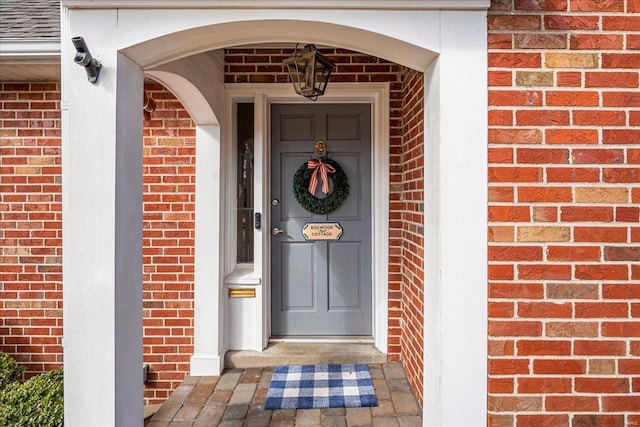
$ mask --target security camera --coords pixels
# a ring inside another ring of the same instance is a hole
[[[93,58],[89,50],[83,37],[79,36],[77,37],[73,37],[72,40],[77,52],[74,58],[74,62],[84,67],[86,71],[89,82],[94,83],[97,81],[102,65],[99,61]]]

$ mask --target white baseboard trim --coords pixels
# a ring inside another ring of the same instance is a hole
[[[222,373],[224,366],[224,355],[203,355],[195,354],[191,357],[190,364],[190,376],[218,376]]]

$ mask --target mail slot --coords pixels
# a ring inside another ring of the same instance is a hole
[[[229,298],[255,298],[256,296],[256,292],[255,288],[229,288],[228,292]]]

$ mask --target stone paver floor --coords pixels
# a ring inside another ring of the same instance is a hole
[[[302,426],[373,426],[377,427],[398,426],[422,427],[422,411],[411,389],[400,363],[387,363],[383,364],[368,364],[378,400],[379,406],[368,408],[341,408],[290,410],[264,410],[264,404],[273,370],[273,368],[228,369],[219,377],[187,377],[146,424],[147,427],[248,426],[252,427],[271,426],[295,427]]]

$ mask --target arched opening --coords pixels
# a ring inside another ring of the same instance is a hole
[[[422,279],[399,278],[400,270],[408,268],[397,254],[393,256],[392,274],[389,276],[389,252],[399,253],[402,249],[402,212],[403,174],[413,173],[413,192],[418,196],[411,196],[415,218],[422,215],[421,198],[422,184],[416,187],[422,159],[402,160],[403,121],[412,122],[411,127],[421,124],[422,118],[402,119],[404,98],[410,88],[422,95],[421,77],[416,81],[417,87],[405,88],[403,84],[404,74],[409,69],[392,62],[340,48],[326,49],[339,62],[332,90],[317,103],[372,103],[374,110],[374,176],[370,178],[373,182],[375,245],[373,267],[375,271],[373,305],[373,337],[378,348],[393,361],[401,359],[401,325],[404,312],[397,304],[403,304],[401,290],[403,280],[414,282],[417,287],[422,287]],[[230,330],[229,318],[230,310],[224,279],[216,280],[210,276],[204,281],[196,280],[195,323],[196,348],[191,366],[191,374],[217,374],[222,367],[222,359],[202,365],[198,337],[207,336],[214,341],[212,330],[217,320],[217,336],[221,346],[212,357],[220,356],[227,350],[263,350],[271,336],[268,311],[270,293],[263,291],[269,284],[268,278],[260,266],[251,266],[253,276],[244,282],[235,277],[231,279],[235,285],[250,285],[256,280],[265,286],[258,287],[258,298],[263,298],[263,304],[248,310],[246,317],[254,313],[263,319],[238,330],[256,330],[255,344],[249,348],[235,347],[225,337],[238,331]],[[289,83],[276,83],[287,80],[280,60],[290,48],[260,45],[250,49],[245,47],[226,49],[229,60],[225,63],[227,96],[260,104],[255,91],[261,92],[267,104],[284,102],[305,104],[305,100],[294,94]],[[209,83],[210,71],[204,76],[193,75],[194,70],[212,70],[198,62],[197,58],[208,64],[214,53],[206,52],[166,64],[146,73],[169,84],[177,79],[181,86],[170,86],[175,92],[185,85],[183,77],[176,78],[176,73],[183,73],[194,81],[201,80]],[[202,256],[196,233],[196,275],[200,269],[208,269],[219,251],[222,257],[220,271],[223,278],[234,271],[224,265],[235,264],[234,249],[224,251],[224,245],[213,239],[206,239],[211,245],[207,256]],[[197,208],[201,214],[196,216],[196,229],[199,218],[211,218],[210,208],[203,208],[209,181],[197,176],[196,192]],[[263,57],[266,51],[267,59],[259,67],[270,71],[256,74],[232,69],[240,54],[247,63],[255,63],[257,57]],[[413,353],[414,385],[421,389],[421,350]],[[221,134],[226,135],[221,141],[228,151],[233,144],[231,118],[221,125]],[[229,219],[235,212],[227,207],[227,223],[215,224],[208,221],[204,227],[216,226],[222,230],[236,227]],[[196,172],[214,170],[213,165],[207,163],[207,156],[198,155]],[[220,173],[227,182],[222,191],[234,193],[234,173]],[[210,324],[200,324],[198,315],[200,311],[210,313],[221,312],[220,319],[209,316]],[[253,77],[260,79],[270,77],[273,84],[250,85],[236,82],[250,82]],[[269,140],[264,139],[264,146],[256,155],[269,152]],[[413,144],[420,147],[422,135],[415,134]],[[413,165],[414,172],[401,171],[410,161]],[[210,297],[202,298],[201,289],[211,289]],[[421,253],[414,247],[415,259],[422,259]],[[258,116],[268,116],[270,111],[262,109]],[[232,194],[225,194],[221,200],[233,200]],[[225,165],[233,164],[234,159],[227,157]],[[269,262],[269,253],[264,253],[264,263]],[[395,100],[390,109],[388,100],[390,96]],[[235,237],[229,233],[224,240],[231,240]],[[179,99],[189,98],[184,94],[177,94]],[[389,223],[389,210],[395,221]],[[214,296],[218,299],[218,306],[212,303]],[[412,333],[421,335],[421,327]],[[390,205],[390,188],[394,205]],[[354,74],[353,69],[359,67],[361,71]],[[186,89],[193,90],[194,86],[190,83]],[[417,96],[417,104],[422,103],[422,98]],[[201,225],[200,232],[209,234]],[[424,225],[419,223],[413,233]],[[263,199],[256,204],[268,204]],[[201,94],[194,99],[205,99]],[[260,133],[267,134],[266,126]],[[203,260],[203,265],[198,264],[198,259]],[[395,136],[389,139],[390,132]],[[393,170],[390,176],[390,164]]]
[[[161,45],[183,50],[182,55],[189,51],[198,53],[158,65],[145,72],[149,75],[162,81],[182,100],[187,100],[186,108],[191,112],[196,124],[202,121],[198,108],[208,114],[208,108],[203,101],[208,99],[211,105],[219,105],[219,99],[224,91],[222,87],[223,79],[213,77],[220,66],[220,49],[199,52],[206,41],[217,46],[241,49],[245,46],[235,46],[231,43],[258,43],[254,48],[257,54],[273,45],[264,40],[275,40],[282,46],[282,40],[293,40],[304,33],[305,40],[337,43],[335,48],[347,52],[346,47],[359,47],[359,52],[347,51],[356,56],[375,51],[416,67],[424,67],[436,57],[431,51],[388,37],[362,30],[326,23],[290,21],[270,21],[260,22],[244,21],[199,28],[177,34],[167,35],[124,50],[128,56],[138,57],[143,62],[158,64],[168,59],[156,55],[167,55],[166,49],[157,49]],[[223,366],[222,356],[229,347],[229,342],[225,337],[229,332],[229,325],[225,323],[228,307],[225,301],[223,278],[230,273],[220,266],[215,279],[210,275],[206,282],[200,282],[196,279],[196,295],[204,288],[209,289],[206,305],[196,297],[195,314],[196,343],[190,371],[197,374],[218,374]],[[376,342],[381,350],[395,360],[400,359],[400,325],[403,321],[401,308],[394,306],[402,303],[402,282],[419,282],[417,296],[421,299],[422,273],[409,271],[410,267],[403,264],[399,257],[395,257],[394,273],[391,277],[394,284],[391,288],[392,294],[390,303],[388,281],[389,267],[386,263],[390,245],[398,245],[393,252],[403,251],[397,237],[390,240],[388,231],[379,239],[377,253],[378,262],[384,277],[376,279],[382,283],[377,289],[374,309],[379,311],[375,316],[377,324]],[[388,130],[384,130],[385,136],[378,135],[379,140],[384,139],[384,147],[378,156],[381,169],[377,169],[378,175],[384,171],[384,178],[378,178],[381,188],[374,191],[386,195],[378,200],[377,211],[382,212],[374,229],[391,230],[390,234],[401,235],[404,225],[397,226],[398,222],[402,222],[402,213],[397,209],[392,214],[397,220],[390,226],[389,219],[389,181],[395,181],[393,200],[397,205],[402,198],[401,173],[390,177],[388,172],[390,159]],[[402,69],[410,70],[407,66],[382,59],[384,65],[398,77],[388,84],[401,85]],[[414,386],[421,390],[422,350],[414,352]],[[233,259],[224,259],[222,248],[211,245],[208,249],[205,263],[210,265],[212,258],[220,258],[223,265],[233,263]],[[298,98],[286,87],[268,95],[269,99],[276,97],[279,101],[299,102]],[[341,92],[340,84],[335,85],[330,95],[341,102],[353,102],[359,96],[354,93],[338,96]],[[198,312],[203,311],[211,313],[212,309],[221,311],[220,317],[208,316],[210,325],[200,326]],[[203,355],[199,352],[198,337],[208,335],[210,343],[208,347],[214,354]],[[386,111],[376,119],[387,122],[381,127],[387,129],[393,121],[387,107],[379,104],[376,108]],[[221,144],[230,144],[231,130],[224,130],[224,122],[220,130],[223,137]],[[416,210],[414,216],[422,217],[420,212],[424,210],[421,201],[415,200],[410,209]],[[266,316],[263,322],[258,322],[262,327],[262,336],[269,337],[269,320]],[[418,262],[413,264],[413,268],[423,263],[421,249],[414,246],[413,251]],[[209,269],[209,267],[198,267],[197,260],[203,249],[196,243],[196,277],[199,269]],[[419,230],[424,226],[419,219],[412,233],[420,240]],[[230,196],[222,196],[223,188],[218,195],[212,196],[210,200],[231,200]],[[403,97],[401,86],[393,89],[393,98]],[[211,336],[211,326],[218,324],[217,339]],[[394,134],[402,131],[400,122],[396,119]],[[262,344],[257,344],[256,350],[260,350],[266,346],[266,340],[262,339]],[[414,178],[413,191],[422,191],[423,185],[416,186]],[[258,279],[268,284],[268,279],[258,272]],[[338,73],[337,81],[347,81],[344,74]],[[390,304],[393,312],[391,326],[388,321]],[[201,169],[211,170],[212,165],[201,163]],[[416,158],[413,162],[414,168],[424,161]],[[419,329],[411,332],[422,336],[421,324]],[[381,81],[381,73],[373,77],[374,81]],[[195,90],[203,92],[193,97],[190,92]],[[201,209],[201,218],[211,214]],[[201,194],[195,198],[201,202],[206,198]],[[402,114],[396,104],[394,115]],[[282,27],[292,31],[281,35]],[[420,79],[416,91],[422,93]],[[184,40],[197,40],[196,46]],[[376,56],[365,55],[375,61],[379,61]],[[361,77],[372,71],[363,69]],[[403,147],[393,147],[394,152],[401,151]],[[418,313],[414,319],[422,319],[422,313]],[[357,87],[357,79],[353,79],[353,88]],[[214,299],[218,301],[218,306],[211,305]],[[423,103],[423,98],[418,97],[418,104]],[[386,343],[390,332],[391,344]],[[269,296],[263,296],[267,305]],[[254,31],[256,27],[262,28],[259,32]],[[395,162],[402,162],[397,155]],[[399,275],[405,279],[393,279]],[[238,34],[242,34],[242,40],[238,39]],[[205,204],[199,202],[198,209]],[[197,183],[204,180],[196,178]],[[179,43],[171,42],[175,38]],[[360,96],[363,101],[368,98]],[[400,163],[395,168],[402,167]],[[196,229],[198,223],[196,214]]]

